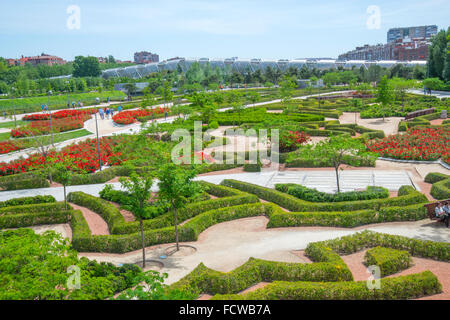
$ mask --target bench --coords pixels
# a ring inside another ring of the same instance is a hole
[[[421,116],[434,113],[435,112],[435,108],[428,108],[430,109],[419,110],[408,113],[405,117],[405,120],[408,120]]]
[[[444,200],[432,203],[426,204],[424,206],[427,210],[428,215],[430,219],[431,220],[435,220],[439,222],[444,222],[444,220],[442,219],[437,218],[435,214],[435,209],[438,204],[442,202],[445,202],[450,201],[450,199],[446,199],[448,200]]]

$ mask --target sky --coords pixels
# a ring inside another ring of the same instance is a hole
[[[106,0],[0,0],[0,56],[7,58],[38,55],[44,52],[70,60],[79,55],[106,56],[111,55],[120,60],[133,60],[134,52],[143,50],[158,53],[161,60],[178,56],[188,58],[192,57],[226,58],[231,57],[273,59],[288,59],[318,57],[336,58],[340,54],[365,44],[386,43],[386,33],[389,28],[435,24],[441,29],[448,29],[450,18],[450,0],[400,0],[392,1],[341,0],[337,1],[251,0],[163,0]]]

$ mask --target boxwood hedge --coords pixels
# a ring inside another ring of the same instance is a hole
[[[367,266],[375,265],[380,268],[381,276],[384,277],[398,272],[406,269],[410,267],[412,261],[411,256],[409,252],[405,250],[399,250],[390,248],[378,247],[380,246],[370,249],[365,253],[364,260],[364,264]]]

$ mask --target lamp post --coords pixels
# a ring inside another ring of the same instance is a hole
[[[67,86],[67,94],[68,104],[68,108],[70,108],[70,104],[69,93],[70,88],[69,87],[69,81],[65,81],[65,82]]]
[[[15,109],[14,98],[15,100],[14,94],[15,88],[13,87],[11,87],[12,95],[12,103],[13,109],[14,125],[15,129],[17,126],[16,120]]]
[[[97,111],[99,110],[96,110],[95,115],[96,130],[97,142],[98,159],[99,161],[99,169],[101,172],[102,168],[101,155],[100,151],[99,142],[98,128],[97,115]]]
[[[50,96],[52,95],[52,91],[50,89],[48,92],[48,108],[47,108],[49,113],[50,121],[50,126],[51,142],[52,146],[54,146],[53,130],[52,127],[52,116],[50,106]]]

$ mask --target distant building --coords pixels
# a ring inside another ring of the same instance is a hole
[[[394,28],[390,29],[387,33],[387,43],[391,43],[395,42],[400,39],[410,38],[410,39],[414,38],[431,39],[432,36],[437,34],[438,28],[436,25],[429,25],[425,26],[412,27],[400,28]]]
[[[428,47],[430,44],[431,37],[437,33],[437,26],[433,25],[431,26],[427,26],[404,28],[394,28],[389,30],[387,34],[388,43],[386,44],[369,45],[367,44],[361,47],[357,47],[353,50],[343,54],[338,57],[339,60],[365,60],[369,61],[392,60],[402,61],[421,60],[426,60],[428,56]]]
[[[145,51],[140,51],[142,52],[136,52],[134,55],[134,62],[138,64],[146,64],[148,63],[159,62],[159,56],[160,55]]]
[[[7,59],[7,60],[10,65],[23,66],[27,63],[29,63],[34,66],[39,65],[59,65],[66,64],[66,61],[59,57],[50,55],[43,53],[39,56],[27,57],[21,56],[21,58],[17,59]]]

